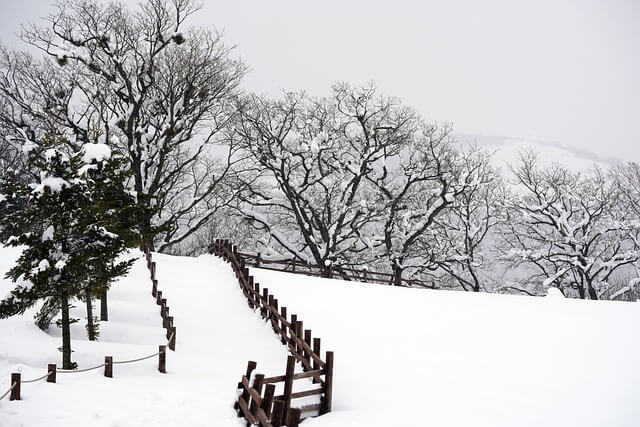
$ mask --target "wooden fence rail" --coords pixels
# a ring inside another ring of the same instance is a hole
[[[321,341],[319,337],[313,338],[311,329],[304,329],[303,322],[294,313],[287,317],[287,307],[279,307],[279,300],[266,288],[260,289],[260,285],[249,274],[246,260],[229,241],[217,240],[209,247],[209,253],[222,257],[226,262],[230,263],[243,293],[247,299],[249,307],[260,312],[263,319],[271,324],[273,330],[280,338],[282,344],[286,346],[291,354],[288,358],[285,373],[279,376],[267,377],[261,374],[256,374],[251,382],[252,374],[258,364],[252,361],[248,363],[247,370],[238,384],[239,396],[235,406],[239,416],[245,418],[249,424],[256,424],[264,427],[281,426],[297,426],[304,414],[321,415],[331,411],[333,382],[333,352],[327,350],[324,360],[321,356]],[[315,388],[293,393],[294,380],[311,379],[313,384],[320,384]],[[292,405],[292,401],[318,395],[321,403],[299,407]],[[282,383],[283,395],[275,395],[276,385]],[[294,374],[296,361],[301,364],[303,372]]]
[[[246,266],[254,267],[268,270],[289,272],[319,277],[334,278],[349,281],[354,281],[379,284],[394,285],[394,275],[390,273],[372,271],[365,269],[358,269],[348,266],[324,266],[312,264],[293,258],[272,259],[263,257],[261,253],[253,254],[236,251],[237,255],[243,260]],[[412,287],[435,288],[435,284],[416,279],[402,277],[399,286]]]

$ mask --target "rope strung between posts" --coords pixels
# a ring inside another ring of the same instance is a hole
[[[9,394],[17,384],[18,383],[13,383],[11,387],[1,396],[0,395],[0,400],[1,400]]]
[[[31,383],[39,381],[44,379],[50,376],[53,372],[46,372],[48,373],[38,378],[31,380],[22,380],[21,383]]]
[[[56,373],[80,373],[89,371],[97,369],[104,367],[107,363],[102,363],[102,364],[95,366],[87,368],[74,370],[56,369]],[[162,352],[158,351],[150,355],[134,359],[129,360],[117,361],[112,362],[112,364],[125,364],[132,363],[152,358],[153,357],[157,356]],[[49,377],[53,372],[52,370],[44,375],[35,379],[29,380],[22,380],[21,383],[32,383],[40,381],[45,379]],[[18,383],[13,383],[9,389],[0,397],[0,401],[7,396],[15,387]],[[174,334],[172,333],[167,341],[167,345],[173,338]]]

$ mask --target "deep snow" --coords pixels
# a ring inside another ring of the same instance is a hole
[[[194,258],[173,257],[154,254],[160,288],[167,299],[177,330],[176,352],[167,351],[167,375],[157,372],[157,358],[126,365],[114,365],[114,379],[104,378],[102,369],[84,373],[58,374],[58,384],[41,382],[22,385],[22,401],[0,400],[0,427],[25,426],[214,426],[239,425],[233,407],[236,386],[250,359],[258,361],[258,371],[270,376],[284,373],[287,353],[269,327],[249,309],[228,265],[213,256]],[[112,355],[115,361],[153,354],[166,341],[157,304],[151,294],[151,283],[143,258],[134,264],[129,275],[114,285],[109,295],[110,321],[101,323],[99,342],[88,342],[85,337],[83,304],[79,302],[73,312],[81,321],[73,325],[73,358],[81,368],[102,364],[105,355]],[[46,372],[47,363],[61,363],[57,349],[61,344],[59,331],[53,324],[48,334],[40,331],[33,323],[33,309],[23,315],[0,321],[0,394],[8,389],[10,372],[22,372],[23,379],[37,378]],[[0,270],[6,271],[17,253],[14,249],[0,248]],[[0,281],[0,295],[5,295],[11,286],[5,281]]]
[[[324,279],[253,269],[256,279],[294,313],[322,340],[323,350],[335,350],[334,413],[304,422],[310,426],[402,426],[407,425],[450,426],[640,426],[640,366],[638,356],[637,326],[640,322],[640,303],[572,301],[561,297],[543,298],[406,289]],[[258,361],[258,371],[267,375],[283,374],[287,353],[269,327],[250,311],[229,266],[216,257],[182,258],[154,254],[160,287],[166,297],[177,328],[177,352],[168,352],[167,375],[157,373],[157,358],[130,365],[115,365],[113,379],[103,378],[101,370],[85,373],[58,375],[58,384],[24,384],[21,402],[0,401],[0,426],[237,426],[239,422],[232,408],[236,385],[249,359]],[[91,344],[84,337],[84,319],[74,326],[74,358],[82,367],[102,363],[104,355],[112,355],[115,360],[153,353],[164,339],[159,310],[150,294],[151,283],[142,259],[110,292],[111,321],[102,323],[100,342]],[[33,310],[22,316],[0,321],[0,392],[8,387],[10,372],[21,371],[26,379],[43,375],[47,363],[58,362],[59,331],[53,326],[48,335],[38,330],[32,322]],[[7,270],[16,250],[0,248],[0,270]],[[9,284],[0,280],[0,296],[8,292]],[[75,316],[83,318],[82,305],[78,304]]]
[[[415,425],[436,426],[537,427],[640,426],[640,374],[638,328],[640,321],[640,303],[574,300],[556,297],[544,298],[398,288],[308,277],[256,269],[251,269],[257,281],[296,310],[305,327],[322,337],[324,349],[335,351],[333,413],[308,422],[308,426],[325,425],[334,427],[358,425],[403,426]]]

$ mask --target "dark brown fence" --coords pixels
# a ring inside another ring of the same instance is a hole
[[[167,345],[171,350],[175,351],[176,336],[176,329],[173,323],[173,317],[169,315],[169,309],[166,298],[162,298],[162,292],[158,290],[158,282],[156,278],[156,264],[152,259],[152,255],[148,248],[144,247],[142,249],[145,255],[152,283],[152,295],[156,298],[156,302],[160,307],[160,313],[163,320],[163,326],[166,330],[167,343],[164,345],[159,345],[158,351],[152,354],[129,360],[119,360],[114,361],[112,356],[105,356],[105,362],[88,368],[73,370],[57,369],[56,364],[48,364],[46,374],[40,377],[29,380],[22,380],[20,373],[12,373],[10,380],[10,388],[0,395],[0,400],[9,395],[10,401],[17,400],[21,400],[21,394],[22,384],[32,383],[44,380],[50,383],[56,383],[57,374],[78,373],[86,372],[104,367],[104,377],[113,378],[113,365],[133,363],[152,358],[158,356],[158,371],[162,373],[166,373],[166,351]]]
[[[279,307],[279,300],[265,288],[261,291],[260,286],[249,273],[245,259],[228,241],[216,240],[209,248],[209,253],[219,256],[231,264],[250,308],[260,311],[263,318],[270,323],[274,331],[292,355],[288,357],[285,374],[268,378],[261,374],[256,374],[252,383],[249,379],[258,364],[249,361],[247,370],[238,385],[240,393],[235,406],[239,416],[244,417],[248,423],[260,425],[264,427],[279,426],[297,426],[303,416],[321,415],[331,411],[333,376],[333,352],[327,351],[323,360],[321,356],[321,339],[312,337],[312,330],[303,328],[303,321],[294,314],[287,318],[287,307]],[[310,379],[318,387],[293,393],[294,380]],[[299,407],[291,403],[296,400],[316,395],[320,396],[320,403]],[[295,361],[301,364],[303,372],[294,374]],[[275,396],[276,386],[281,382],[283,394]]]
[[[323,266],[312,264],[292,258],[287,258],[275,259],[267,257],[263,257],[261,253],[251,254],[237,251],[237,255],[242,258],[247,266],[269,270],[289,272],[319,277],[334,278],[349,281],[354,281],[390,285],[394,285],[394,275],[390,273],[372,271],[365,269],[358,269],[348,266]],[[407,287],[424,287],[433,288],[434,284],[412,278],[401,278],[399,285]]]

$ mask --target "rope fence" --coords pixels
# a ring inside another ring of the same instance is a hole
[[[105,356],[105,362],[101,364],[87,368],[71,370],[65,369],[57,369],[56,364],[48,364],[47,373],[37,378],[29,380],[21,380],[21,373],[11,373],[10,388],[0,396],[0,400],[4,399],[7,395],[10,395],[10,401],[17,400],[21,400],[21,385],[23,384],[39,382],[46,379],[49,383],[56,383],[56,374],[81,373],[99,369],[104,367],[104,377],[113,378],[113,365],[134,363],[149,359],[158,356],[158,371],[161,373],[166,373],[166,351],[167,347],[175,352],[176,334],[176,329],[173,323],[173,316],[168,316],[169,308],[166,304],[166,299],[161,298],[162,292],[157,290],[156,267],[156,263],[152,261],[152,256],[150,251],[146,247],[142,249],[145,254],[147,262],[147,267],[151,274],[151,280],[153,284],[152,294],[156,299],[157,304],[161,306],[161,314],[163,321],[163,326],[166,330],[166,336],[167,340],[164,345],[159,345],[158,351],[149,355],[133,359],[117,361],[113,361],[112,356]]]

